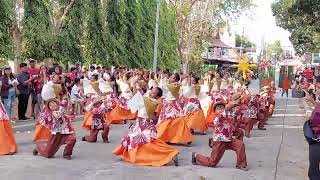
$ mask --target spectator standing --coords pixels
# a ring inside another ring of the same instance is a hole
[[[18,114],[19,120],[27,120],[26,116],[25,115],[27,110],[28,102],[31,91],[32,82],[35,78],[34,76],[30,76],[28,72],[28,68],[26,63],[21,63],[19,67],[20,68],[20,72],[17,77],[17,79],[19,83],[18,88],[19,92],[18,99],[19,100],[18,107]]]
[[[56,66],[55,65],[54,72],[53,71],[52,75],[62,75],[62,66],[58,66],[60,65]]]
[[[76,63],[75,65],[76,71],[76,77],[80,79],[81,77],[81,68],[80,63]]]
[[[75,76],[71,76],[73,75],[72,74],[64,76],[64,83],[63,83],[67,89],[68,93],[70,94],[72,88],[74,84]]]
[[[287,75],[286,74],[283,81],[282,92],[282,98],[283,96],[286,92],[286,96],[288,99],[288,94],[289,86],[290,84],[289,79]]]
[[[28,72],[30,76],[34,77],[34,81],[33,79],[31,86],[31,91],[30,95],[32,96],[32,102],[31,115],[35,115],[35,107],[38,102],[37,101],[37,94],[36,89],[40,80],[40,75],[39,77],[40,71],[37,67],[36,69],[36,61],[32,59],[29,62],[29,67],[30,65]]]
[[[29,61],[29,65],[30,67],[28,71],[29,75],[31,76],[36,75],[37,77],[40,73],[40,71],[37,67],[36,69],[36,61],[32,59],[32,60]]]
[[[111,75],[110,77],[111,72],[109,68],[106,68],[103,73],[103,79],[106,81],[110,81],[111,79]]]
[[[57,63],[53,63],[53,65],[49,70],[48,74],[51,75],[52,75],[55,70],[55,67],[59,65]]]
[[[43,102],[44,103],[41,96],[41,92],[44,84],[47,83],[47,82],[49,78],[48,69],[45,65],[41,65],[40,67],[40,71],[39,76],[37,79],[37,84],[35,88],[35,90],[37,98],[37,104],[35,104],[34,111],[35,117],[39,117],[38,116],[43,106]]]
[[[74,78],[79,78],[77,75],[78,71],[76,67],[72,67],[71,70],[70,74],[69,75],[71,81],[74,81],[76,79]]]
[[[84,97],[81,92],[80,87],[80,80],[81,79],[77,78],[74,80],[74,84],[71,91],[70,99],[72,106],[73,111],[71,112],[77,112],[76,109],[77,105],[80,104],[80,110],[83,110],[84,106],[83,108]],[[83,112],[84,111],[81,111],[81,115]]]
[[[92,76],[95,72],[95,67],[94,66],[90,66],[90,69],[87,75],[88,75],[88,79],[91,79]]]
[[[82,70],[80,79],[87,78],[88,78],[88,68],[87,67],[83,67]]]
[[[14,102],[16,95],[16,88],[18,84],[18,82],[15,78],[10,67],[8,66],[4,68],[4,73],[2,77],[0,77],[1,85],[2,83],[1,89],[1,93],[0,93],[4,106],[9,117],[10,118],[11,118],[12,112],[12,103]]]
[[[94,74],[98,75],[98,79],[101,79],[102,77],[102,70],[100,66],[97,66],[95,72],[94,70]]]

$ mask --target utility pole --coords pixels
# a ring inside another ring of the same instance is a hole
[[[156,23],[155,34],[154,51],[153,68],[153,72],[156,73],[157,71],[157,61],[158,51],[158,47],[159,31],[159,27],[160,11],[160,0],[156,0],[157,5],[156,16]]]
[[[243,26],[242,34],[240,39],[241,41],[240,50],[240,54],[242,57],[243,51],[243,44],[244,32],[244,28]]]

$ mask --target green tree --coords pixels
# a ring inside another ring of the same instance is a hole
[[[151,0],[147,0],[143,1],[140,1],[141,12],[142,16],[141,21],[141,34],[140,40],[142,52],[141,57],[145,63],[145,64],[148,68],[152,68],[153,57],[154,37],[154,33],[156,17],[156,5],[155,1]],[[160,67],[162,64],[163,60],[160,53],[158,57],[159,61],[158,60]],[[161,30],[164,25],[163,22],[160,22],[160,27],[161,25],[160,32],[160,36],[161,36]],[[160,42],[162,38],[162,37],[160,37],[159,36]],[[158,46],[162,46],[161,45],[162,42],[158,43],[161,44]],[[161,16],[159,20],[162,20]],[[160,14],[163,15],[163,13]]]
[[[24,5],[25,13],[23,23],[23,29],[22,33],[23,37],[24,58],[34,58],[39,60],[43,60],[47,58],[51,58],[58,62],[66,64],[69,62],[81,61],[81,57],[79,43],[80,27],[78,19],[79,9],[78,4],[75,3],[75,0],[71,0],[67,2],[55,0],[51,1],[41,0],[25,0]],[[75,12],[71,12],[74,8]]]
[[[268,55],[272,57],[269,58],[274,61],[278,62],[284,59],[284,54],[285,56],[284,52],[283,48],[282,48],[280,40],[277,40],[275,41],[271,44],[268,46]]]
[[[159,42],[159,50],[158,59],[159,67],[163,69],[177,69],[179,66],[179,61],[177,49],[177,45],[178,43],[176,25],[175,27],[176,17],[175,13],[163,0],[161,7],[160,21]]]
[[[0,24],[0,57],[9,57],[9,55],[14,53],[19,58],[22,50],[23,59],[34,58],[39,60],[50,59],[67,65],[70,62],[82,62],[86,64],[120,65],[132,68],[141,67],[152,68],[155,23],[156,3],[154,0],[137,1],[133,0],[102,0],[98,1],[54,0],[18,0],[8,1],[0,0],[0,16],[3,23]],[[173,69],[177,67],[177,46],[176,15],[174,10],[163,0],[161,6],[159,41],[159,58],[158,56],[159,67]],[[15,12],[14,7],[18,5],[24,9],[24,15],[21,20],[17,20],[17,11]]]
[[[131,66],[130,62],[128,62],[127,57],[127,53],[128,53],[124,47],[124,45],[126,42],[126,38],[125,33],[126,27],[124,23],[125,21],[124,14],[125,6],[123,1],[113,0],[108,0],[107,3],[106,14],[107,12],[107,27],[108,47],[108,57],[110,61],[114,65]]]
[[[76,3],[73,8],[65,19],[63,24],[61,28],[61,32],[57,35],[57,42],[53,50],[54,51],[53,56],[53,58],[62,62],[65,64],[69,62],[73,63],[78,62],[83,63],[84,61],[83,55],[81,52],[81,45],[80,47],[81,42],[80,41],[82,32],[81,29],[81,16],[82,11],[82,7],[80,3]]]
[[[240,47],[242,46],[244,48],[251,48],[257,46],[246,37],[241,36],[237,34],[235,36],[235,43],[236,47]]]
[[[127,52],[127,61],[130,62],[131,67],[141,67],[143,63],[142,51],[140,41],[142,32],[140,31],[141,27],[142,12],[141,11],[140,4],[135,0],[126,0],[125,3],[126,7],[125,11],[125,15],[124,15],[126,20],[125,23],[126,27],[126,31],[124,32],[126,36],[126,39],[125,48]]]
[[[285,53],[282,47],[280,40],[277,40],[270,44],[267,44],[263,49],[261,56],[261,59],[262,57],[263,61],[271,63],[269,62],[276,63],[284,59],[285,57]]]
[[[13,10],[12,1],[2,0],[0,0],[0,17],[1,21],[0,26],[0,59],[7,59],[13,56],[13,48],[11,39],[10,34],[10,29],[12,24]]]
[[[281,27],[291,32],[291,36],[290,39],[293,44],[295,49],[297,53],[301,55],[307,52],[318,52],[320,49],[320,20],[319,16],[320,12],[319,0],[279,0],[272,5],[273,14],[275,15],[277,24]]]
[[[46,7],[42,0],[29,0],[24,2],[25,15],[24,16],[22,33],[23,35],[23,51],[24,58],[32,58],[40,60],[47,58],[52,58],[54,53],[52,49],[56,40],[51,32],[49,15]]]
[[[204,44],[212,41],[212,35],[214,31],[220,28],[224,28],[227,22],[238,17],[251,7],[252,3],[252,0],[182,0],[169,0],[170,6],[175,12],[176,18],[177,41],[178,43],[178,57],[181,64],[188,64],[190,71],[197,71],[197,68],[201,66],[202,59],[200,55]]]
[[[83,37],[83,41],[82,43],[84,56],[86,60],[86,64],[91,64],[95,63],[109,65],[108,58],[107,53],[108,55],[107,48],[107,37],[105,27],[105,21],[101,15],[103,13],[103,8],[99,1],[83,1],[82,3],[83,7],[82,11],[87,12],[82,14],[83,31],[82,29]]]

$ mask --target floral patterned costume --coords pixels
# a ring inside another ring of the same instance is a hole
[[[125,136],[124,137],[121,142],[121,145],[127,149],[130,150],[132,149],[150,142],[155,139],[157,139],[157,132],[155,126],[149,119],[145,118],[138,117],[137,121],[134,125],[130,127],[128,134]]]

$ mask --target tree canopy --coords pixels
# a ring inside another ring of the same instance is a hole
[[[236,47],[241,47],[241,44],[243,48],[251,48],[257,46],[252,42],[247,38],[247,37],[236,34],[235,37],[235,43]]]
[[[268,46],[267,51],[268,57],[271,61],[278,62],[284,59],[285,55],[285,53],[282,47],[280,40],[277,40],[275,41],[269,45]]]
[[[300,56],[306,52],[318,52],[320,49],[320,0],[280,0],[276,2],[272,5],[273,14],[276,18],[277,25],[291,32],[291,36],[290,39],[293,44],[296,51]]]
[[[62,0],[0,0],[0,16],[1,20],[0,29],[0,58],[15,60],[21,60],[32,58],[42,61],[48,59],[65,64],[79,62],[86,64],[94,64],[124,66],[131,68],[143,67],[152,68],[155,23],[156,19],[156,0],[102,0],[98,1]],[[218,28],[227,21],[238,16],[251,6],[251,0],[220,0],[216,1],[210,0],[203,1],[197,0],[189,0],[185,1],[179,0],[161,0],[160,19],[158,66],[162,68],[176,69],[183,62],[188,64],[192,67],[198,67],[201,62],[201,53],[203,44],[208,37],[212,35],[212,29]]]
[[[10,38],[10,29],[12,22],[12,12],[14,10],[10,7],[12,7],[11,1],[4,0],[0,0],[0,17],[1,21],[0,26],[0,59],[3,58],[8,58],[12,56],[13,54],[12,48],[12,44]]]

